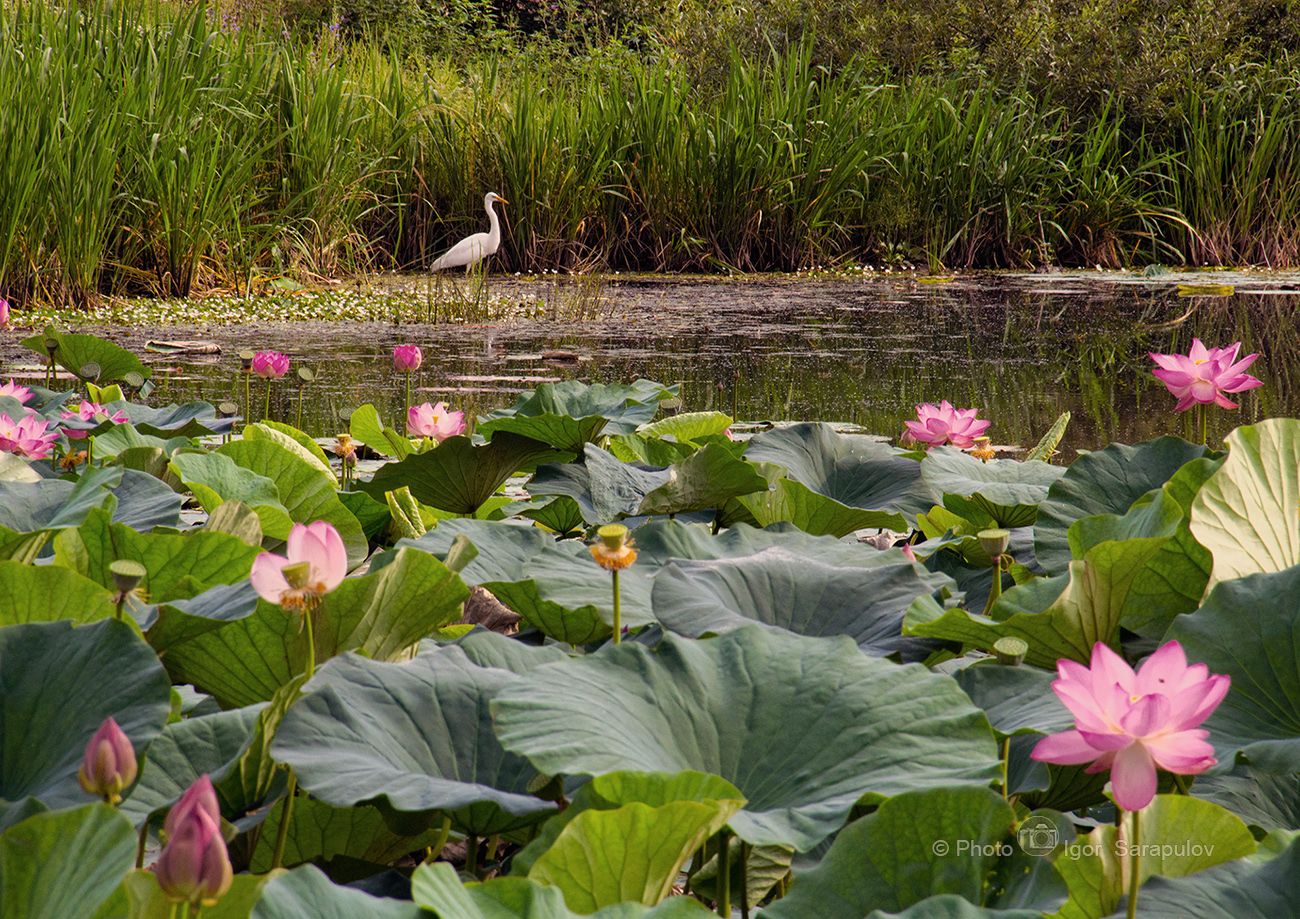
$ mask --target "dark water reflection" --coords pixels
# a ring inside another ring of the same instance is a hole
[[[1031,445],[1066,409],[1074,415],[1065,443],[1072,450],[1184,432],[1185,417],[1172,414],[1173,399],[1151,375],[1147,351],[1185,351],[1194,335],[1213,345],[1242,340],[1244,352],[1261,352],[1253,370],[1266,385],[1243,397],[1241,412],[1213,412],[1211,436],[1216,438],[1237,424],[1277,415],[1300,415],[1300,285],[1295,278],[1238,276],[1235,297],[1178,297],[1174,278],[1122,282],[1114,276],[1052,275],[980,278],[930,286],[906,280],[827,281],[790,279],[751,281],[613,280],[604,288],[606,318],[584,323],[517,321],[501,325],[281,324],[254,327],[161,328],[111,336],[137,346],[147,337],[211,339],[223,347],[221,357],[153,359],[163,399],[235,397],[240,390],[237,352],[244,347],[281,349],[320,376],[305,394],[302,424],[316,436],[339,431],[338,413],[370,400],[388,421],[401,414],[403,379],[390,368],[391,347],[409,341],[422,347],[426,362],[417,379],[421,399],[442,399],[476,414],[502,405],[539,382],[569,378],[611,382],[643,377],[682,384],[685,410],[734,409],[741,419],[816,419],[854,422],[879,433],[895,435],[918,401],[950,400],[992,419],[995,443]],[[292,422],[297,411],[296,382],[274,389],[275,416]],[[577,362],[543,354],[571,351]],[[261,408],[261,391],[256,381],[254,404]]]

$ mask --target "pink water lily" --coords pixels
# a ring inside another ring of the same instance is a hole
[[[10,305],[6,298],[0,297],[0,330],[8,329],[10,325]]]
[[[393,351],[393,367],[400,372],[409,373],[419,369],[422,364],[422,351],[417,345],[405,344],[396,346]]]
[[[1174,411],[1185,411],[1198,404],[1214,404],[1225,409],[1235,409],[1239,406],[1226,396],[1262,386],[1262,381],[1244,372],[1258,357],[1257,352],[1236,360],[1242,343],[1236,342],[1225,348],[1208,348],[1195,337],[1187,355],[1148,353],[1157,366],[1153,373],[1178,400]]]
[[[191,786],[168,814],[165,824],[167,842],[153,868],[159,885],[170,901],[202,906],[214,905],[232,884],[233,874],[226,845],[220,830],[220,816],[210,778],[205,774]]]
[[[82,401],[75,410],[63,410],[60,416],[66,420],[75,420],[97,424],[103,421],[108,420],[116,424],[126,423],[129,419],[123,410],[111,410],[102,405],[88,401]],[[65,427],[65,431],[71,439],[85,438],[87,431]]]
[[[262,553],[255,558],[250,573],[250,582],[260,596],[287,609],[298,610],[313,608],[320,598],[337,587],[347,574],[347,552],[340,535],[332,525],[324,521],[318,521],[306,526],[295,523],[287,539],[287,557],[272,553]]]
[[[1146,659],[1136,672],[1117,654],[1101,642],[1094,645],[1090,668],[1069,660],[1058,661],[1059,679],[1053,682],[1053,690],[1074,716],[1077,728],[1042,738],[1031,753],[1033,760],[1064,765],[1092,764],[1087,771],[1094,773],[1109,769],[1115,802],[1124,810],[1137,811],[1149,804],[1157,790],[1157,767],[1176,774],[1191,775],[1202,773],[1217,762],[1206,731],[1198,727],[1220,704],[1231,686],[1229,675],[1210,675],[1204,663],[1188,665],[1182,646],[1171,640]]]
[[[19,385],[11,378],[8,382],[0,386],[0,397],[6,397],[14,399],[24,405],[31,400],[31,390],[27,387]]]
[[[938,405],[923,403],[916,406],[917,420],[905,421],[905,437],[915,443],[936,446],[949,444],[965,450],[975,445],[975,439],[987,431],[991,421],[977,419],[977,408],[957,409],[945,399]]]
[[[251,365],[254,373],[260,377],[268,379],[280,379],[288,372],[290,364],[289,358],[285,354],[274,351],[262,351],[255,354]]]
[[[408,410],[407,423],[407,431],[409,435],[431,438],[440,443],[448,438],[462,434],[467,430],[463,411],[451,412],[445,402],[431,404],[427,402],[419,406],[413,406]]]
[[[53,444],[58,438],[58,431],[49,431],[49,422],[31,412],[15,422],[6,414],[0,413],[0,452],[6,452],[36,460],[48,458]]]
[[[121,792],[135,781],[138,771],[138,764],[134,749],[129,739],[113,718],[109,716],[100,726],[87,744],[78,774],[78,778],[83,790],[114,804],[121,800]]]

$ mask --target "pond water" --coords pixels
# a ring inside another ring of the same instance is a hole
[[[1064,444],[1067,452],[1187,431],[1190,417],[1172,414],[1173,399],[1151,375],[1147,351],[1185,351],[1194,335],[1219,346],[1238,340],[1261,355],[1252,370],[1266,385],[1242,398],[1240,412],[1213,412],[1211,437],[1265,416],[1300,415],[1300,278],[1275,274],[1203,273],[1154,277],[1093,272],[1034,275],[989,275],[928,284],[910,278],[606,279],[594,317],[583,322],[546,319],[467,325],[372,322],[303,323],[93,330],[138,350],[147,338],[206,339],[222,347],[219,356],[149,356],[159,391],[153,400],[243,400],[238,351],[273,347],[318,374],[302,398],[302,426],[316,437],[343,430],[339,415],[364,402],[374,402],[390,424],[402,412],[404,379],[391,368],[391,348],[406,341],[422,346],[426,362],[415,378],[419,401],[441,399],[474,415],[499,407],[541,382],[571,378],[610,382],[644,377],[681,385],[684,411],[720,409],[747,421],[795,419],[847,422],[893,436],[918,402],[948,399],[960,406],[977,406],[991,421],[995,444],[1031,446],[1064,410],[1074,416]],[[272,389],[273,416],[294,423],[298,412],[298,383],[291,377]],[[1179,296],[1178,283],[1232,283],[1233,296]],[[255,379],[253,402],[260,414],[263,386]],[[11,366],[16,355],[11,346],[2,355]]]

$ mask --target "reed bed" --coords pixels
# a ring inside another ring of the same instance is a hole
[[[953,268],[1162,263],[1295,265],[1300,262],[1300,71],[1285,61],[1227,71],[1214,91],[1187,92],[1172,117],[1146,125],[1109,106],[1082,116],[1035,94],[995,90],[958,76],[885,84],[850,67],[832,73],[814,66],[808,47],[760,63],[733,56],[721,85],[706,90],[667,64],[527,66],[503,58],[456,69],[441,61],[412,62],[330,35],[306,44],[246,30],[228,31],[200,5],[171,11],[130,3],[63,8],[23,3],[0,12],[0,293],[15,301],[87,303],[104,294],[188,295],[207,290],[252,291],[280,274],[306,279],[372,270],[421,268],[448,243],[480,227],[483,191],[495,188],[511,200],[499,267],[506,270],[761,271],[904,259]]]

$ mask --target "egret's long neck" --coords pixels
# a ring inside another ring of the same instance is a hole
[[[500,237],[500,227],[498,217],[493,206],[495,202],[490,202],[484,206],[490,222],[489,236],[489,245],[494,249],[499,245]]]

